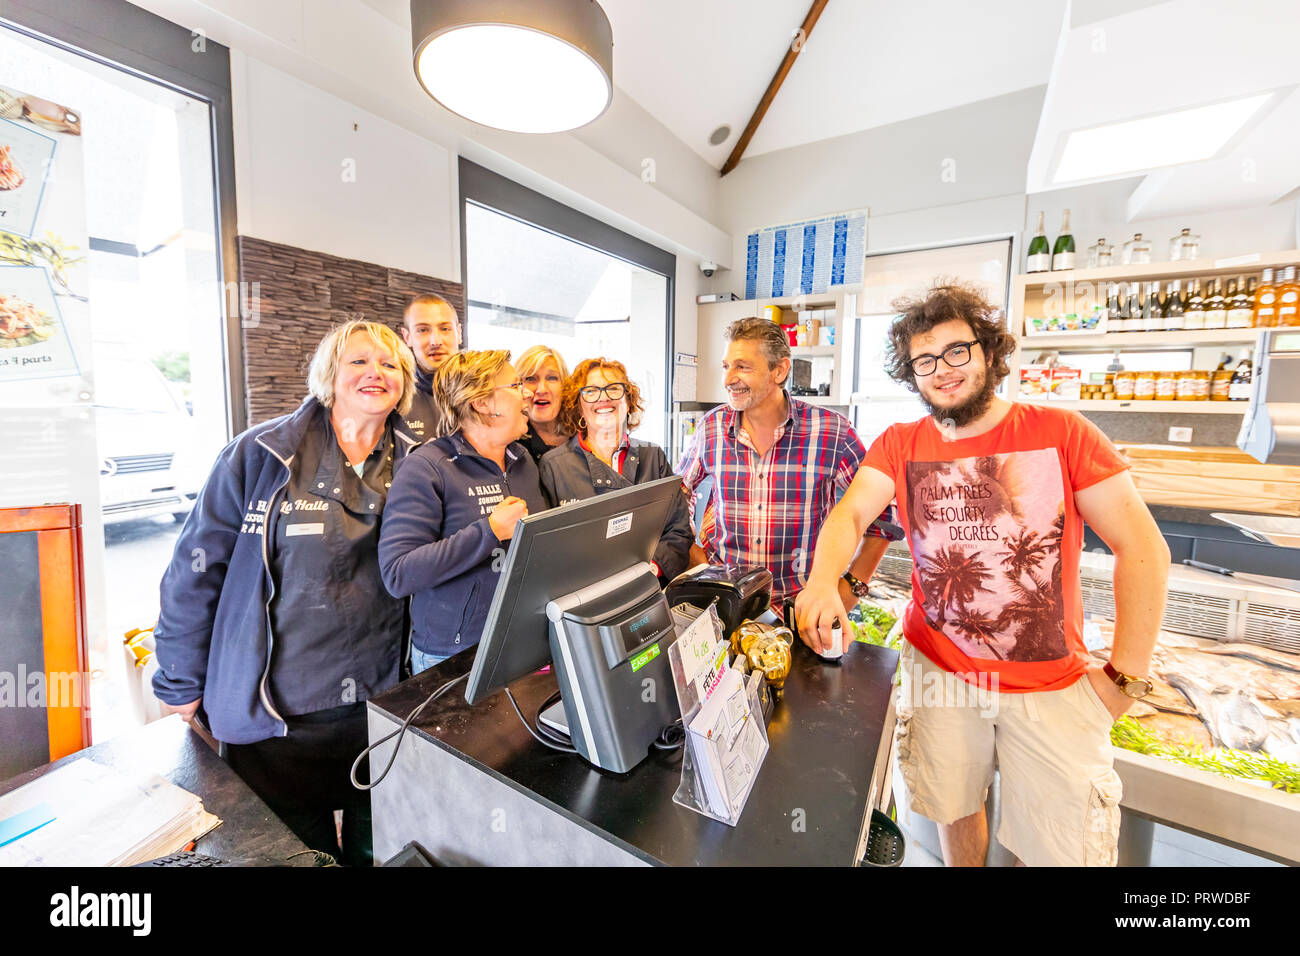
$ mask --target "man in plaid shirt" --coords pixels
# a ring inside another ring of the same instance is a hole
[[[819,529],[834,504],[852,482],[866,451],[849,422],[837,413],[793,399],[784,388],[791,369],[791,355],[784,331],[776,324],[763,318],[748,318],[732,323],[725,332],[729,345],[722,365],[729,403],[706,414],[678,470],[692,495],[707,476],[714,478],[713,497],[700,535],[709,563],[759,566],[772,570],[774,606],[795,595],[806,580]],[[879,519],[872,526],[839,590],[848,607],[855,603],[854,590],[862,594],[889,541]]]

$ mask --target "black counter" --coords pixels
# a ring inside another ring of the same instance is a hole
[[[465,703],[463,681],[429,706],[413,724],[389,777],[375,791],[376,860],[383,859],[380,834],[387,831],[397,846],[418,837],[431,815],[468,813],[444,804],[470,798],[465,787],[437,791],[426,781],[409,777],[434,772],[403,751],[433,745],[439,756],[450,755],[643,862],[677,865],[851,865],[865,812],[898,660],[898,652],[856,642],[840,663],[825,663],[803,645],[796,644],[792,671],[768,728],[770,750],[735,829],[672,802],[680,780],[681,752],[655,752],[626,775],[597,770],[577,756],[551,751],[531,737],[502,692],[473,707]],[[401,721],[436,688],[471,669],[472,648],[370,700],[372,741]],[[557,685],[552,673],[540,672],[511,685],[522,711],[530,720]],[[381,769],[391,751],[386,744],[372,759],[372,768]],[[404,803],[385,801],[385,787],[405,792]],[[380,819],[385,812],[420,818],[401,821]],[[418,796],[440,792],[438,800]]]

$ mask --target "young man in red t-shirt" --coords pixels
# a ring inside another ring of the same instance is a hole
[[[989,841],[984,803],[995,765],[1000,772],[1002,819],[998,839],[1024,863],[1035,865],[1114,864],[1121,792],[1109,739],[1110,725],[1147,691],[1150,657],[1163,615],[1169,551],[1116,449],[1096,427],[1074,411],[1002,400],[993,393],[1008,373],[1006,359],[1015,345],[978,289],[940,284],[920,298],[897,303],[901,313],[890,329],[890,374],[922,397],[931,414],[920,421],[892,426],[874,442],[842,502],[835,507],[821,530],[808,583],[796,602],[801,638],[815,650],[828,646],[833,620],[840,619],[847,645],[851,632],[836,585],[867,525],[894,497],[913,557],[912,598],[904,617],[903,686],[899,701],[898,753],[912,809],[938,823],[941,847],[948,865],[982,865]],[[1115,632],[1111,660],[1095,667],[1083,643],[1079,561],[1085,520],[1114,553]]]

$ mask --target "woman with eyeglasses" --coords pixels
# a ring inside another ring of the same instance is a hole
[[[542,489],[551,505],[560,505],[675,474],[661,447],[629,436],[628,432],[637,427],[644,409],[637,386],[631,382],[622,363],[602,357],[582,361],[565,383],[560,415],[562,424],[574,433],[568,442],[544,455],[540,464]],[[669,581],[688,567],[688,553],[693,537],[686,498],[678,496],[665,524],[653,561],[661,581]]]
[[[535,461],[519,441],[527,432],[526,406],[532,395],[511,364],[508,350],[458,352],[445,360],[435,373],[431,387],[441,416],[434,422],[433,439],[414,450],[394,477],[379,546],[380,568],[387,591],[397,597],[411,596],[412,640],[412,672],[416,674],[479,642],[499,576],[492,564],[505,553],[518,521],[533,511],[546,510]]]

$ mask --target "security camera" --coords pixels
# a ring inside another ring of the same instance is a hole
[[[700,269],[705,277],[712,277],[717,269],[716,263],[709,261],[704,261],[700,263]]]

